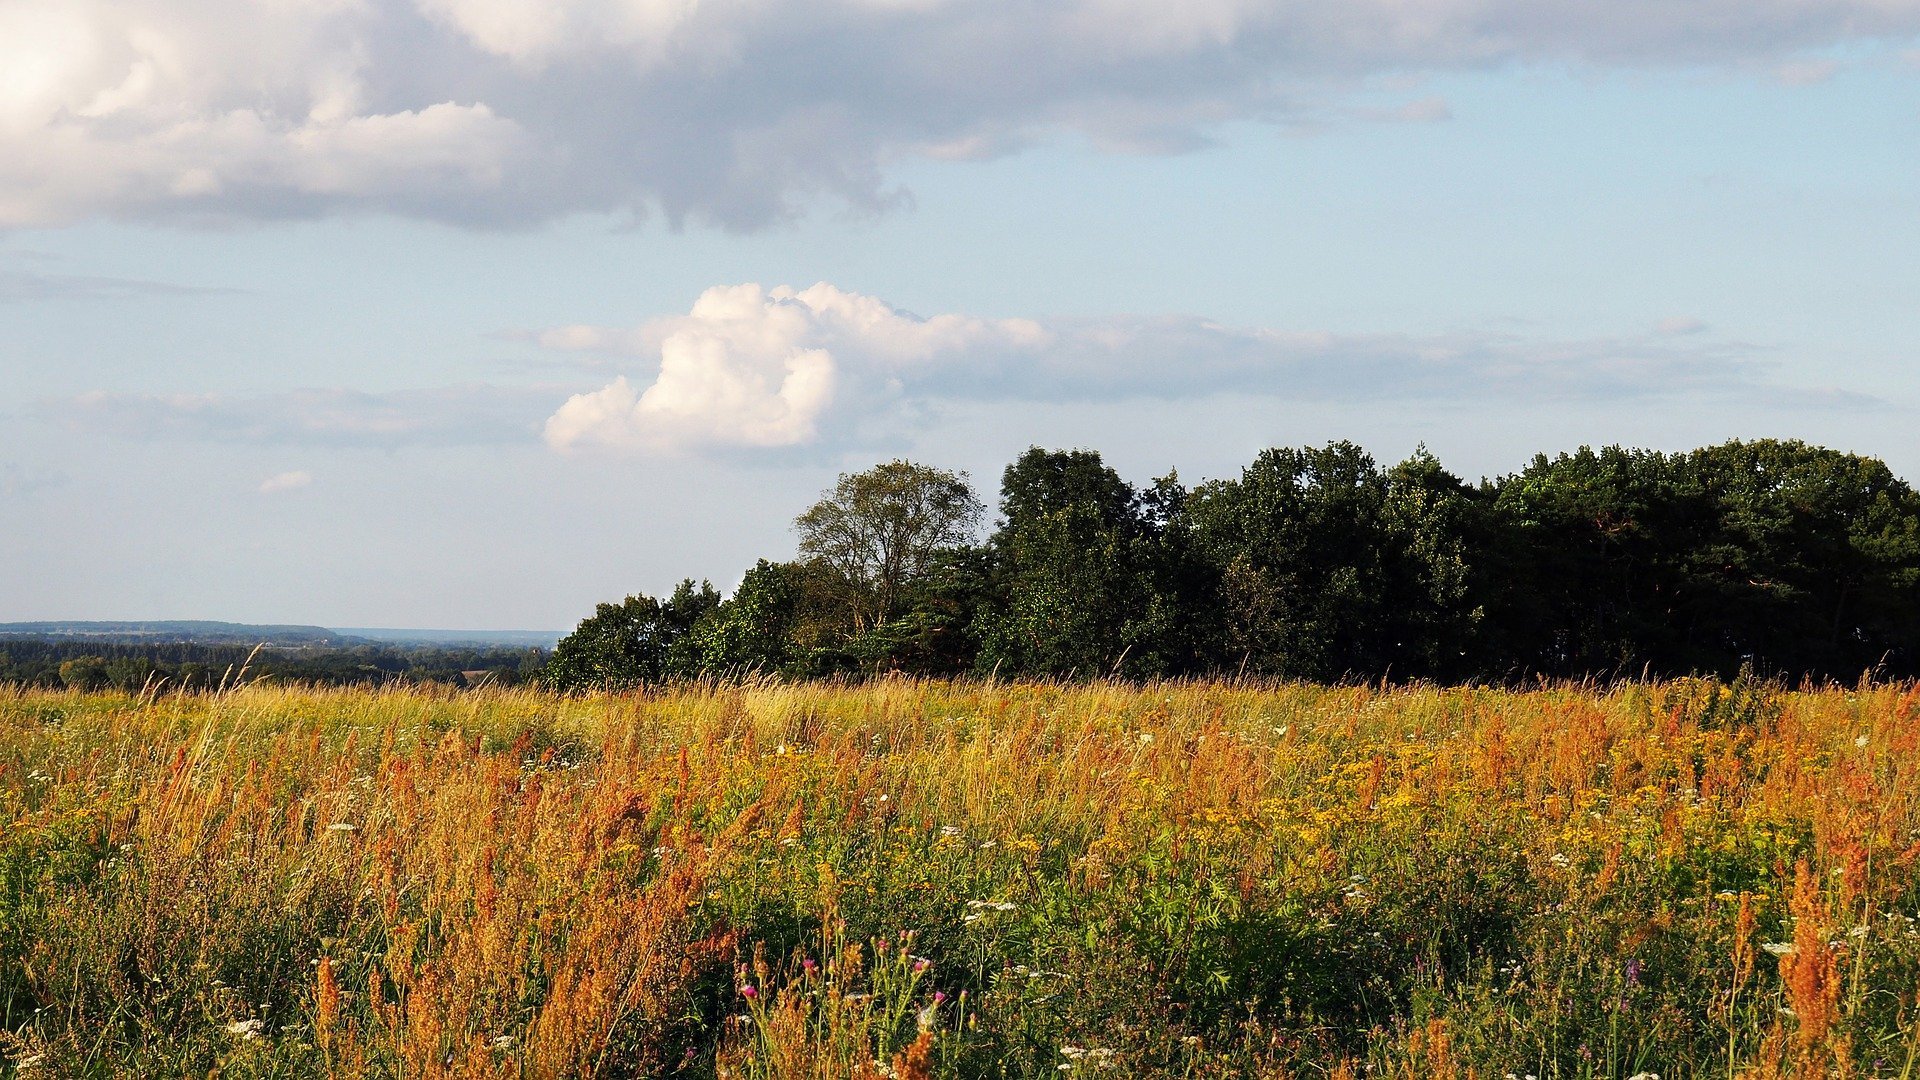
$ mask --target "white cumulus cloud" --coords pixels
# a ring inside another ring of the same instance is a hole
[[[874,298],[820,283],[803,290],[747,284],[711,288],[701,295],[687,316],[660,320],[631,331],[571,327],[541,337],[546,344],[578,348],[621,346],[657,350],[660,365],[650,385],[637,389],[624,375],[596,392],[573,396],[547,422],[544,433],[549,444],[562,450],[591,445],[665,448],[693,446],[783,447],[815,442],[829,421],[849,423],[899,397],[905,381],[939,363],[965,356],[1028,349],[1044,344],[1050,335],[1036,323],[1024,320],[991,320],[955,315],[919,318]]]
[[[1341,107],[1367,80],[1512,62],[1626,67],[1719,65],[1805,83],[1831,72],[1831,50],[1879,41],[1908,46],[1920,32],[1920,0],[1089,0],[206,0],[0,0],[0,227],[62,223],[91,217],[229,219],[375,210],[502,226],[584,211],[655,213],[750,229],[794,215],[823,195],[866,209],[892,205],[885,166],[908,157],[987,157],[1070,132],[1117,151],[1169,152],[1198,145],[1223,121],[1330,116],[1444,120],[1446,103],[1431,98],[1390,111]]]

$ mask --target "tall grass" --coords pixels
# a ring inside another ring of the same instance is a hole
[[[696,1077],[791,1078],[1123,1076],[1492,1078],[1920,1076],[1919,687],[1889,685],[1807,692],[1695,682],[1511,691],[1201,684],[1064,686],[892,681],[857,687],[755,685],[575,699],[524,691],[322,690],[251,686],[212,695],[91,696],[0,690],[0,1059],[8,1076]]]

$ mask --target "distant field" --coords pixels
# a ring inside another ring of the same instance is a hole
[[[1541,1077],[1915,1076],[1920,968],[1920,687],[1801,693],[1693,682],[1542,692],[1237,686],[996,686],[899,681],[849,688],[779,685],[571,699],[520,691],[246,689],[157,699],[0,689],[0,1058],[20,1076],[775,1077]]]

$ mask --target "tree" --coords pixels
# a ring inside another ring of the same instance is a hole
[[[620,604],[599,604],[594,615],[580,623],[576,630],[558,643],[545,671],[551,684],[560,689],[621,689],[674,678],[686,678],[700,674],[701,665],[693,630],[719,606],[720,596],[706,581],[697,586],[688,578],[664,602],[644,594],[629,596]]]
[[[824,567],[854,637],[881,626],[900,613],[909,590],[944,551],[963,545],[973,536],[983,509],[964,475],[898,460],[858,473],[842,474],[833,488],[795,520],[800,554]]]
[[[1714,531],[1694,551],[1691,567],[1701,593],[1711,597],[1701,622],[1704,638],[1721,653],[1719,667],[1739,660],[1791,674],[1821,673],[1847,679],[1884,661],[1911,671],[1920,627],[1920,496],[1877,460],[1791,441],[1736,441],[1692,452],[1685,464],[1697,474],[1700,491],[1712,504]]]
[[[693,631],[704,670],[711,673],[784,673],[798,661],[796,640],[804,586],[804,569],[789,563],[775,563],[762,559],[745,574],[739,587]]]
[[[1049,451],[1033,446],[1003,472],[1000,522],[989,544],[998,565],[998,603],[982,616],[980,667],[1013,674],[1102,676],[1111,672],[1130,654],[1132,632],[1139,628],[1150,603],[1141,543],[1148,535],[1139,494],[1092,450]]]
[[[1319,448],[1265,450],[1236,480],[1211,482],[1196,490],[1190,504],[1195,544],[1219,574],[1219,603],[1225,622],[1224,661],[1249,671],[1320,680],[1392,672],[1421,677],[1459,666],[1460,645],[1476,620],[1467,592],[1464,532],[1470,493],[1424,452],[1386,472],[1354,443],[1338,442]]]
[[[86,691],[104,689],[109,683],[106,658],[95,655],[86,655],[63,661],[58,666],[59,679],[68,688]]]

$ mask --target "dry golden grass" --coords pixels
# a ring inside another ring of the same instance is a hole
[[[577,699],[520,691],[241,689],[219,695],[122,697],[0,691],[0,1056],[21,1076],[871,1077],[1116,1075],[1289,1077],[1916,1076],[1920,691],[1909,685],[1806,692],[1689,682],[1543,691],[1230,685],[987,685],[900,680],[850,687],[770,684]]]

